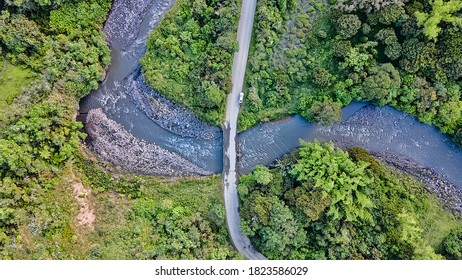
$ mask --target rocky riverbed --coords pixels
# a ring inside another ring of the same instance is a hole
[[[189,137],[204,140],[215,140],[221,138],[221,131],[218,127],[209,125],[200,120],[183,107],[169,100],[155,90],[146,85],[140,71],[136,71],[125,79],[123,84],[123,88],[126,94],[131,98],[132,102],[152,120],[160,126],[170,131],[183,137]]]
[[[121,125],[108,118],[102,109],[94,109],[89,111],[86,120],[86,130],[88,134],[87,144],[92,151],[101,159],[130,172],[148,175],[173,176],[173,177],[186,176],[211,175],[211,172],[205,170],[174,153],[153,144],[148,143],[135,137],[124,129]]]
[[[112,5],[111,11],[105,25],[104,30],[107,40],[111,44],[116,43],[123,49],[128,47],[134,43],[137,39],[141,24],[145,15],[153,4],[152,1],[146,0],[115,0]]]

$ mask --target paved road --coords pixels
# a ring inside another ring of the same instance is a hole
[[[239,110],[238,95],[242,91],[252,31],[254,17],[256,5],[256,0],[242,0],[241,14],[238,32],[239,51],[235,54],[232,73],[232,80],[233,86],[231,94],[228,95],[226,111],[226,118],[223,131],[224,147],[224,196],[228,228],[233,243],[237,250],[249,259],[259,260],[266,259],[263,255],[258,252],[251,244],[249,238],[241,233],[240,220],[238,209],[237,180],[236,173],[236,147],[237,121]]]

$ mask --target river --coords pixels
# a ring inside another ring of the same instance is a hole
[[[126,130],[136,137],[149,143],[154,144],[179,155],[200,167],[218,174],[222,169],[222,134],[220,128],[208,126],[198,120],[178,105],[171,110],[177,116],[180,110],[185,119],[179,120],[166,115],[162,121],[154,121],[143,111],[142,104],[133,102],[134,96],[153,96],[156,92],[139,83],[143,83],[140,73],[140,66],[139,59],[144,55],[146,48],[145,44],[148,35],[172,5],[173,0],[139,1],[131,0],[114,1],[113,7],[104,28],[111,51],[111,62],[104,80],[97,91],[92,93],[80,102],[80,114],[85,115],[92,109],[101,108],[108,117],[119,124]],[[165,107],[169,107],[169,101],[161,99],[158,95],[154,98]],[[210,136],[205,139],[195,136],[201,132]],[[181,130],[177,129],[180,125],[184,126]],[[138,92],[134,92],[134,83]],[[185,136],[189,133],[191,137]]]
[[[172,5],[172,0],[141,1],[129,0],[120,1],[116,0],[104,30],[111,48],[111,62],[104,81],[97,90],[81,101],[80,111],[83,116],[92,109],[101,108],[109,118],[116,122],[135,137],[173,152],[202,168],[219,174],[223,169],[222,134],[220,128],[209,126],[199,121],[182,107],[164,99],[152,89],[147,88],[142,80],[139,61],[146,49],[145,44],[148,33],[157,25],[162,16]],[[311,141],[315,139],[340,141],[348,144],[361,146],[371,151],[394,154],[407,158],[430,168],[437,172],[462,190],[462,150],[454,144],[448,136],[439,132],[437,128],[419,122],[413,117],[387,106],[381,108],[365,103],[354,103],[343,109],[342,123],[327,127],[310,123],[298,115],[278,121],[262,124],[238,135],[239,169],[241,173],[248,173],[257,164],[270,164],[299,146],[300,139]],[[147,95],[168,111],[166,116],[152,116],[156,112],[140,100],[146,100]]]

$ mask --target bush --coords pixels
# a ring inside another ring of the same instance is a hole
[[[390,58],[392,60],[397,60],[401,55],[402,48],[400,44],[398,42],[394,42],[394,43],[387,45],[384,52],[386,56]]]
[[[326,87],[330,85],[331,83],[332,76],[328,71],[323,68],[316,68],[313,72],[312,79],[313,83],[321,87]]]
[[[333,46],[333,52],[334,56],[341,57],[346,57],[352,47],[352,45],[350,41],[342,40],[338,41],[335,41],[334,45]]]
[[[331,101],[325,100],[321,102],[315,101],[311,107],[308,112],[308,119],[313,120],[311,121],[317,122],[323,125],[330,125],[335,123],[339,123],[341,120],[341,116],[342,114],[340,106],[336,103]]]
[[[347,14],[341,16],[337,19],[335,21],[335,26],[339,35],[344,39],[347,39],[353,37],[358,31],[361,27],[361,22],[357,16],[353,14]]]
[[[448,235],[443,241],[442,245],[443,249],[443,255],[444,255],[449,259],[458,260],[462,260],[462,228],[452,230]]]
[[[358,147],[351,147],[347,149],[347,151],[350,157],[357,161],[362,161],[366,162],[370,164],[368,168],[369,168],[375,173],[379,175],[382,174],[382,169],[379,164],[377,160],[366,150],[364,148]]]

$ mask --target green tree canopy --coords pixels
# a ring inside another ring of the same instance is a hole
[[[462,0],[450,0],[446,2],[443,0],[430,0],[430,2],[432,9],[430,13],[423,12],[417,11],[415,13],[416,18],[419,25],[424,27],[424,34],[430,39],[436,41],[438,36],[443,29],[439,26],[441,22],[446,22],[458,26],[462,28],[462,18],[455,13],[462,9]]]

